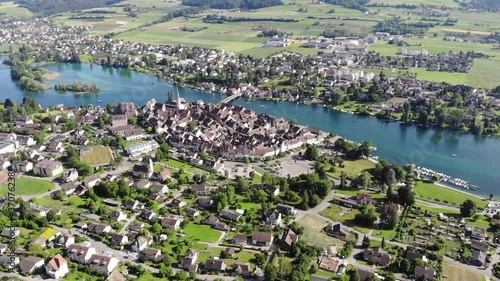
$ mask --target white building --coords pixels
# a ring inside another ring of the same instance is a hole
[[[117,266],[119,262],[117,258],[110,255],[103,255],[93,254],[89,260],[90,267],[94,270],[102,272],[107,275],[109,275]]]
[[[146,141],[130,146],[127,150],[127,154],[128,152],[129,156],[134,157],[151,152],[159,148],[159,144],[155,141]]]
[[[67,261],[59,254],[58,254],[48,262],[45,267],[46,272],[50,277],[55,279],[59,279],[63,277],[69,272],[68,265]]]
[[[34,164],[33,170],[34,174],[39,176],[46,177],[53,177],[62,172],[63,170],[63,166],[61,162],[53,160],[48,159],[44,159],[35,165]]]

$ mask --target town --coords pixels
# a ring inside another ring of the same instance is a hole
[[[0,0],[0,93],[0,280],[139,281],[173,280],[300,281],[408,281],[412,280],[491,281],[500,279],[500,207],[496,190],[500,125],[500,80],[496,77],[499,45],[498,16],[500,4],[489,0],[395,2],[391,0],[164,0]]]
[[[23,104],[5,101],[4,108],[19,107],[29,115],[17,117],[13,133],[1,133],[1,182],[3,191],[12,180],[17,193],[14,217],[3,215],[2,254],[14,247],[14,256],[3,255],[1,262],[6,274],[59,279],[70,274],[74,276],[99,276],[107,280],[126,280],[131,277],[151,280],[175,275],[175,280],[231,280],[235,278],[277,280],[277,275],[286,280],[327,280],[336,276],[358,276],[359,280],[438,280],[443,278],[443,265],[464,267],[488,276],[496,269],[498,232],[489,230],[498,226],[497,203],[468,199],[458,204],[446,201],[429,204],[425,199],[414,198],[408,187],[426,179],[411,165],[402,167],[382,161],[376,165],[370,159],[370,143],[353,144],[340,137],[296,125],[287,121],[228,104],[187,103],[178,93],[168,92],[165,102],[149,101],[141,107],[125,102],[104,108],[97,106],[78,107],[59,105],[42,109],[35,100],[27,98]],[[375,166],[371,180],[366,171],[360,174],[334,173],[350,162],[367,161]],[[272,167],[275,161],[279,166],[287,165],[285,175]],[[16,179],[10,179],[8,171],[15,171]],[[477,220],[478,214],[492,220]],[[40,120],[40,112],[51,113]],[[7,227],[16,220],[18,228]]]

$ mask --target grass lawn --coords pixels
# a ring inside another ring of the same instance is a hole
[[[418,182],[415,187],[416,197],[424,199],[433,201],[440,200],[440,202],[444,202],[459,207],[465,200],[469,199],[475,202],[479,209],[484,209],[488,203],[476,197],[448,188],[443,187],[433,184],[421,182]]]
[[[256,209],[260,210],[261,208],[261,204],[252,202],[247,198],[243,196],[239,195],[235,198],[237,198],[238,202],[237,204],[241,205],[241,208],[247,210]]]
[[[416,203],[415,206],[420,207],[423,211],[427,210],[428,212],[432,212],[437,214],[442,213],[447,215],[450,214],[457,214],[458,216],[459,212],[458,211],[454,211],[449,209],[441,208],[436,208],[423,203]]]
[[[335,167],[335,172],[333,173],[327,173],[330,175],[337,178],[340,178],[341,172],[344,171],[348,177],[354,177],[358,176],[361,172],[371,169],[375,168],[375,163],[369,160],[361,159],[359,160],[353,160],[355,161],[348,160],[344,160],[344,166],[345,164],[345,168]]]
[[[67,281],[81,281],[85,280],[90,281],[97,281],[102,279],[102,278],[90,275],[86,273],[77,271],[71,270],[69,274],[64,277],[64,280]],[[153,279],[139,279],[144,281],[147,280],[155,280]]]
[[[103,165],[108,164],[113,160],[113,155],[111,149],[107,146],[98,145],[96,146],[92,146],[90,151],[83,151],[83,148],[80,153],[80,157],[82,161],[90,165],[91,166]]]
[[[336,191],[336,195],[337,194],[349,196],[356,196],[359,194],[366,194],[371,195],[373,199],[382,199],[386,197],[386,194],[380,193],[376,193],[372,191],[368,190],[352,189],[337,189]]]
[[[444,261],[443,272],[443,276],[447,276],[446,280],[461,281],[480,281],[484,280],[484,276],[468,269],[466,267],[459,265],[446,261],[445,263]]]
[[[53,189],[55,184],[49,181],[39,179],[27,178],[20,177],[16,179],[15,184],[15,191],[12,192],[16,195],[30,195],[44,193],[49,191]],[[0,194],[4,195],[9,192],[8,188],[8,182],[0,187]]]
[[[166,280],[163,278],[155,277],[151,272],[147,271],[136,280],[138,281],[159,281]],[[85,279],[76,279],[79,281]],[[66,278],[65,279],[66,281]]]
[[[212,243],[217,242],[221,235],[222,234],[218,231],[213,229],[209,226],[207,225],[199,225],[190,223],[184,230],[185,235],[186,234],[185,238],[194,242],[207,242]]]
[[[254,259],[255,253],[244,250],[243,251],[237,252],[234,259],[226,259],[226,263],[229,265],[231,265],[235,263],[235,262],[244,263],[250,263],[250,260]]]
[[[325,276],[323,277],[333,278],[337,276],[336,274],[331,272],[319,269],[314,273],[314,275]]]
[[[125,144],[124,148],[126,149],[131,146],[135,144],[137,144],[145,141],[143,140],[145,139],[138,139],[134,140],[126,141]]]
[[[2,2],[0,6],[0,20],[6,19],[10,19],[11,20],[15,18],[27,18],[32,16],[33,15],[28,9],[20,7],[18,4],[14,4],[14,2]]]
[[[360,212],[356,209],[351,210],[345,209],[335,204],[331,204],[329,207],[321,211],[321,216],[322,215],[336,222],[340,222],[346,225],[351,226],[357,230],[361,232],[366,233],[370,231],[370,229],[356,225],[354,222],[354,216]]]
[[[327,225],[327,221],[315,216],[307,215],[298,221],[300,226],[304,227],[303,239],[308,242],[313,243],[319,247],[336,246],[340,246],[345,245],[343,241],[329,236],[322,232],[323,228]]]
[[[182,169],[186,172],[193,174],[194,173],[198,173],[202,174],[203,173],[207,174],[208,172],[202,169],[200,169],[196,167],[181,161],[174,159],[171,158],[166,161],[162,161],[162,163],[164,163],[171,167],[178,169]]]

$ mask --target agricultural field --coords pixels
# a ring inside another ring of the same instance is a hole
[[[301,219],[297,222],[300,226],[304,227],[303,239],[308,242],[313,243],[321,247],[336,246],[340,246],[344,244],[344,242],[338,239],[329,236],[322,232],[323,228],[327,225],[327,221],[318,217],[310,215],[306,215]]]
[[[483,209],[487,206],[487,202],[481,199],[471,195],[466,194],[466,193],[443,187],[433,184],[428,183],[418,182],[415,187],[415,191],[416,197],[421,199],[433,201],[437,201],[450,204],[459,207],[465,200],[469,199],[475,202],[478,208],[479,209]]]
[[[49,191],[53,189],[55,185],[51,182],[46,180],[27,178],[19,177],[21,178],[16,178],[15,185],[15,191],[12,192],[16,195],[31,195],[44,193]],[[7,194],[9,192],[8,188],[8,182],[0,187],[0,194],[3,195]]]
[[[99,146],[91,146],[89,151],[81,151],[80,154],[81,161],[85,162],[91,166],[103,165],[108,164],[113,160],[113,155],[111,149],[107,146],[97,145]]]
[[[20,7],[18,4],[14,4],[14,2],[0,2],[0,20],[7,19],[14,19],[29,18],[33,16],[33,14],[27,9]]]
[[[415,4],[417,5],[421,4],[432,5],[444,5],[450,7],[459,7],[458,3],[452,0],[412,0],[410,4]],[[403,3],[401,2],[403,1],[394,0],[373,0],[368,3],[370,4],[389,4],[394,5]]]
[[[444,263],[443,270],[443,274],[446,278],[447,280],[462,281],[481,281],[485,280],[483,275],[479,274],[476,272],[470,270],[466,267],[458,265],[449,261],[445,261]]]

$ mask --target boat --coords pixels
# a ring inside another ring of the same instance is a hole
[[[457,157],[457,154],[453,154],[450,156],[454,157]]]
[[[98,100],[98,103],[101,103],[101,100]]]

